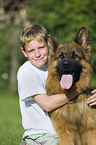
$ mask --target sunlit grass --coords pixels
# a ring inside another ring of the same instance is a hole
[[[0,145],[19,145],[21,141],[24,130],[23,130],[21,122],[21,116],[19,106],[19,101],[18,96],[13,95],[11,94],[12,95],[5,93],[4,94],[0,94]]]

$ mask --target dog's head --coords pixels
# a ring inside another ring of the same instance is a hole
[[[84,77],[88,76],[88,74],[87,74],[91,69],[90,60],[91,52],[91,48],[89,44],[88,29],[87,31],[86,27],[82,26],[77,32],[74,38],[74,41],[71,43],[60,45],[55,49],[53,51],[52,55],[50,54],[49,68],[51,64],[51,67],[49,71],[50,71],[52,67],[53,67],[52,71],[56,72],[52,74],[58,75],[58,79],[61,87],[63,89],[69,89],[75,84],[81,80],[82,81]],[[89,83],[88,81],[87,83]]]

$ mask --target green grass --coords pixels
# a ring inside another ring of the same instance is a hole
[[[1,94],[0,95],[0,145],[19,145],[22,139],[22,134],[23,136],[24,131],[22,127],[21,116],[20,112],[19,103],[18,95],[16,96],[11,94],[11,95],[7,93]]]

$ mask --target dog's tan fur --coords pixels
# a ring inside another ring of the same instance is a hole
[[[91,47],[88,42],[88,32],[86,28],[85,27],[81,27],[76,34],[73,42],[68,45],[64,44],[65,45],[59,45],[57,49],[52,51],[55,53],[50,54],[50,58],[48,71],[47,86],[46,85],[48,95],[59,94],[61,93],[70,94],[78,92],[83,92],[79,95],[69,103],[68,103],[61,107],[49,113],[51,119],[53,123],[53,125],[58,135],[59,141],[59,145],[96,145],[96,110],[92,108],[87,105],[87,99],[89,96],[86,92],[82,91],[89,87],[89,86],[91,75],[92,68],[90,63]],[[57,57],[59,50],[63,52],[65,55],[67,49],[64,49],[60,50],[62,46],[63,47],[68,47],[66,46],[72,47],[72,51],[76,47],[78,47],[79,50],[83,52],[84,56],[83,57],[81,53],[82,59],[78,61],[82,66],[82,73],[81,73],[79,81],[72,86],[69,90],[63,90],[60,85],[60,80],[57,73],[56,68],[58,64],[59,59],[58,61]],[[83,34],[84,32],[84,36]],[[82,47],[81,45],[82,43]]]

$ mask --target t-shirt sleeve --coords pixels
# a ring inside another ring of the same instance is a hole
[[[18,84],[18,91],[19,95],[23,101],[24,100],[27,99],[31,97],[32,100],[32,96],[36,95],[37,94],[42,94],[46,93],[46,91],[43,84],[38,75],[36,72],[28,71],[25,73],[22,72],[22,74],[20,73],[19,72],[17,76]]]

